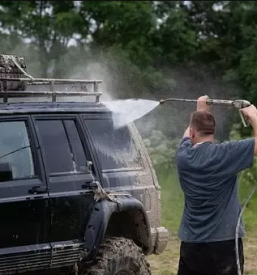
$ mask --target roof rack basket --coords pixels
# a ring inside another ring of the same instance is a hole
[[[52,96],[52,102],[57,102],[57,96],[95,96],[95,102],[99,102],[101,94],[97,86],[103,81],[99,80],[68,79],[40,78],[34,78],[26,72],[26,65],[24,59],[16,56],[10,55],[0,55],[0,98],[3,98],[4,102],[8,102],[8,98],[35,97]],[[28,86],[39,86],[39,88],[34,89],[31,91],[27,90]],[[71,87],[63,87],[63,85],[68,85]],[[45,85],[49,87],[48,89],[44,87]],[[88,88],[93,85],[93,89]]]
[[[4,102],[8,102],[8,98],[35,97],[52,96],[52,102],[56,102],[57,96],[95,96],[95,101],[98,102],[100,101],[100,97],[102,93],[98,91],[98,84],[102,82],[101,80],[92,80],[70,79],[51,79],[37,78],[33,79],[25,78],[4,78],[0,77],[0,98],[4,98]],[[18,82],[20,85],[20,87],[26,87],[29,85],[50,85],[50,90],[27,91],[24,89],[14,90],[4,89],[4,87],[8,87],[9,82],[13,83]],[[55,85],[65,85],[69,84],[73,86],[69,88],[68,90],[66,86],[66,91],[58,91],[58,87]],[[88,87],[89,85],[93,85],[93,91],[90,91]],[[73,88],[78,89],[79,86],[81,91],[72,91]]]

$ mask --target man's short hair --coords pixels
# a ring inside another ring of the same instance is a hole
[[[191,114],[190,123],[190,127],[196,131],[201,136],[213,135],[215,132],[216,123],[215,120],[214,116],[209,112],[207,111],[196,111]]]

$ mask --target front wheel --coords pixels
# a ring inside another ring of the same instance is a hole
[[[123,238],[110,238],[105,240],[102,244],[96,257],[94,265],[88,267],[82,275],[151,275],[150,266],[141,250],[132,240]]]

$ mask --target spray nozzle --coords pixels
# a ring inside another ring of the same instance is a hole
[[[233,106],[238,109],[244,108],[249,106],[252,104],[248,101],[244,100],[236,100],[233,102]]]

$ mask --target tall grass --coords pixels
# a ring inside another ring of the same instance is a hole
[[[176,235],[177,233],[183,209],[184,197],[181,189],[180,188],[178,177],[174,168],[169,170],[165,169],[157,169],[157,175],[158,179],[161,186],[162,210],[162,225],[168,228],[172,235]]]

